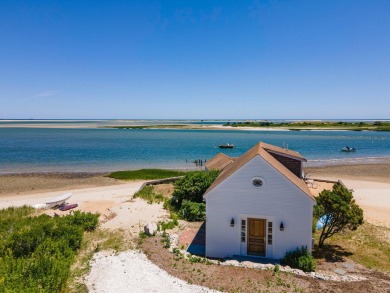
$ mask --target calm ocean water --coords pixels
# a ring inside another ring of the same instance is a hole
[[[196,167],[192,162],[197,159],[209,159],[221,151],[231,156],[238,156],[245,152],[257,142],[262,141],[280,146],[285,146],[299,152],[309,160],[308,164],[313,165],[377,161],[385,157],[390,158],[390,132],[311,131],[276,131],[194,130],[140,129],[129,130],[119,129],[67,129],[45,128],[0,128],[0,173],[27,172],[94,171],[94,172],[152,167],[190,169]],[[359,149],[354,153],[344,153],[339,150],[346,145],[355,147]],[[223,150],[219,149],[218,144],[228,143],[236,144],[236,148]]]

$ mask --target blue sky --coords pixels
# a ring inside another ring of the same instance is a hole
[[[0,0],[0,118],[88,118],[119,118],[137,119],[149,118],[208,119],[335,118],[390,118],[390,0],[262,1],[145,1],[14,1]]]

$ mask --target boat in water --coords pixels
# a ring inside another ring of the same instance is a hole
[[[225,144],[219,145],[219,148],[232,148],[236,147],[232,144],[226,143],[228,144]]]
[[[355,152],[356,150],[356,148],[347,146],[345,148],[344,146],[341,150],[341,151],[346,152]]]

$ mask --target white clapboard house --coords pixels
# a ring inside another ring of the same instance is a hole
[[[236,256],[253,256],[277,259],[284,257],[286,252],[304,246],[310,251],[312,247],[312,216],[315,200],[308,187],[302,178],[302,163],[307,160],[297,152],[261,142],[238,158],[232,158],[220,153],[206,163],[206,170],[216,169],[222,171],[204,195],[206,206],[206,256],[220,258]]]

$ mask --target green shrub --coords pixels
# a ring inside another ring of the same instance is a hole
[[[316,265],[315,260],[311,254],[308,251],[306,247],[301,247],[293,251],[287,252],[285,256],[281,261],[282,266],[283,265],[287,265],[293,268],[296,268],[306,272],[310,272],[315,270]]]
[[[166,248],[170,248],[171,243],[170,239],[169,234],[168,234],[164,231],[162,235],[162,240],[161,240],[163,244],[163,247]]]
[[[164,231],[173,229],[174,227],[178,225],[178,221],[176,216],[175,219],[174,217],[171,221],[165,222],[160,222],[159,225],[159,229],[161,226],[161,230]]]
[[[172,203],[175,206],[179,208],[181,207],[183,201],[186,200],[199,203],[203,202],[203,195],[213,182],[219,174],[219,171],[215,170],[210,171],[202,171],[190,172],[185,175],[185,177],[179,180],[175,184],[175,189],[173,194]]]
[[[0,210],[0,292],[60,292],[65,288],[66,282],[70,274],[70,268],[77,252],[80,247],[84,232],[93,230],[98,226],[98,214],[76,212],[72,215],[51,218],[45,215],[35,217],[29,216],[34,212],[29,207]]]
[[[180,216],[184,219],[188,221],[203,221],[205,220],[206,212],[206,205],[203,203],[192,202],[190,201],[184,200],[181,207],[179,211]]]

